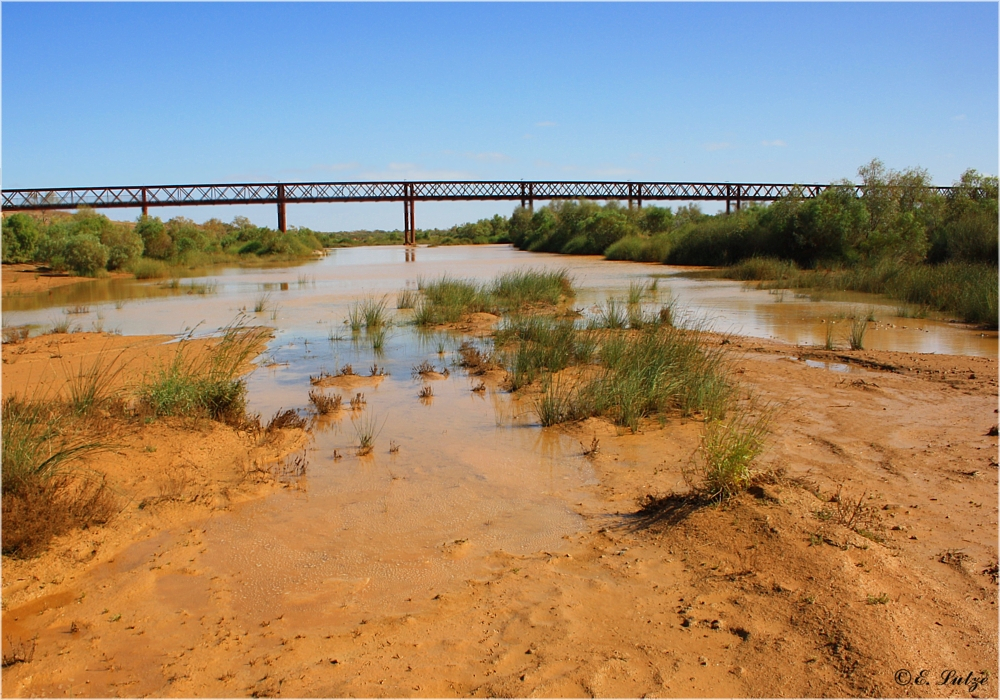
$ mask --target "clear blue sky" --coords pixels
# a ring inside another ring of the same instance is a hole
[[[823,182],[856,176],[857,167],[876,156],[893,168],[924,167],[938,184],[950,184],[968,167],[995,175],[998,170],[998,5],[994,3],[776,4],[726,3],[444,4],[236,3],[2,3],[2,171],[4,188],[259,181],[406,179],[582,179]],[[288,223],[325,230],[402,227],[402,204],[291,206]],[[445,226],[499,211],[508,215],[513,204],[417,204],[417,226]],[[275,226],[273,206],[153,210],[162,217],[181,213],[197,220],[245,214],[260,223]],[[111,214],[132,219],[137,211]]]

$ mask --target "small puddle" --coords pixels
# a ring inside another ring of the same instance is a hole
[[[828,362],[806,359],[804,361],[807,366],[817,368],[824,369],[830,371],[845,373],[856,371],[849,364],[841,363]]]

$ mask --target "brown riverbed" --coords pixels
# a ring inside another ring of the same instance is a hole
[[[967,674],[997,667],[997,438],[986,434],[997,424],[997,359],[894,350],[826,351],[763,338],[729,337],[739,381],[780,405],[763,463],[785,475],[722,507],[666,509],[656,518],[636,518],[639,498],[682,491],[704,425],[697,419],[652,420],[635,436],[597,419],[546,430],[535,425],[529,410],[490,382],[483,393],[469,391],[479,380],[450,365],[455,341],[439,335],[420,341],[401,334],[386,350],[386,380],[349,389],[366,393],[366,410],[388,418],[372,458],[355,457],[352,412],[312,425],[306,477],[277,484],[247,483],[238,464],[247,447],[213,423],[158,423],[124,439],[121,451],[91,465],[114,473],[146,506],[125,511],[106,526],[64,536],[38,559],[3,562],[4,650],[35,638],[33,660],[3,669],[5,695],[360,696],[671,696],[966,695],[969,686],[934,685],[948,669]],[[251,396],[265,414],[304,399],[314,366],[334,370],[349,360],[366,375],[371,350],[280,330],[268,363],[251,376]],[[844,499],[861,496],[879,509],[885,537],[869,539],[827,517],[838,489]],[[409,375],[417,356],[452,370],[429,383]],[[898,685],[898,670],[929,670],[930,685]],[[42,336],[17,361],[43,355],[52,336]],[[996,696],[996,673],[972,695]],[[148,355],[152,340],[117,340]],[[288,300],[285,313],[297,319],[306,305]],[[73,362],[73,343],[49,362]],[[416,392],[432,382],[434,399],[421,402]],[[582,454],[596,436],[601,448],[593,458]],[[322,329],[339,308],[310,321]]]

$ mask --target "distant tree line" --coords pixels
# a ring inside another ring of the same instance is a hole
[[[114,221],[85,207],[73,214],[58,212],[48,214],[16,213],[3,217],[2,240],[2,258],[4,263],[34,262],[46,264],[56,271],[71,271],[79,275],[94,276],[106,271],[130,271],[141,277],[159,275],[171,265],[191,266],[267,256],[289,258],[301,257],[323,248],[323,243],[315,232],[305,228],[293,229],[285,233],[253,224],[245,217],[237,217],[229,224],[214,218],[200,225],[183,217],[175,217],[164,223],[157,217],[140,217],[135,223]]]
[[[733,214],[704,215],[698,207],[625,209],[615,201],[602,206],[586,201],[557,202],[531,213],[517,208],[510,219],[509,238],[520,249],[575,254],[605,254],[607,258],[689,265],[729,265],[748,258],[766,256],[789,260],[806,267],[868,263],[888,259],[906,263],[958,261],[998,264],[997,179],[968,170],[947,197],[932,191],[929,174],[923,169],[889,170],[877,159],[858,170],[865,188],[864,197],[855,196],[854,184],[844,181],[809,199],[793,194],[769,205],[750,206]]]

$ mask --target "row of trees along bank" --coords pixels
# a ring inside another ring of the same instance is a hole
[[[32,262],[45,264],[57,271],[71,271],[79,275],[95,276],[107,271],[128,271],[141,278],[167,275],[170,266],[194,266],[233,261],[251,261],[261,257],[291,259],[310,255],[324,246],[319,234],[305,228],[292,229],[286,233],[254,225],[246,217],[236,217],[230,224],[212,219],[201,225],[183,217],[175,217],[164,223],[157,217],[140,217],[135,223],[114,221],[85,207],[72,215],[64,212],[36,213],[17,213],[4,216],[2,232],[2,258],[4,263]]]
[[[753,205],[733,214],[704,215],[696,205],[672,209],[653,206],[630,210],[613,201],[603,206],[587,201],[556,202],[532,213],[522,207],[514,211],[509,224],[509,239],[520,249],[571,254],[602,254],[609,259],[684,265],[731,266],[726,274],[744,279],[781,280],[785,286],[817,286],[887,294],[899,299],[960,315],[966,321],[997,327],[998,178],[967,170],[946,197],[931,189],[930,175],[923,169],[891,170],[875,159],[859,169],[865,195],[856,197],[853,183],[842,181],[811,200],[793,194],[769,205]]]

